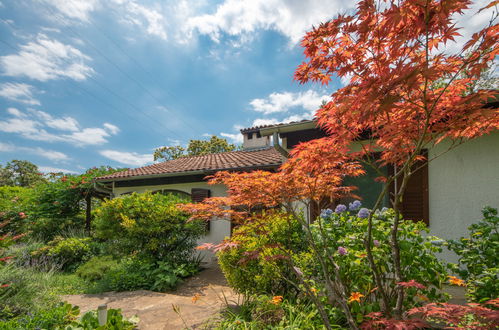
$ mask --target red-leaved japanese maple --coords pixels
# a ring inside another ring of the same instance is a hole
[[[418,167],[468,140],[481,136],[499,128],[499,113],[497,109],[484,107],[485,102],[496,96],[496,91],[475,89],[482,75],[498,54],[498,34],[496,2],[491,2],[484,10],[492,11],[490,25],[475,33],[456,53],[446,49],[460,33],[455,19],[473,4],[468,0],[416,0],[384,1],[364,0],[358,2],[357,10],[352,15],[342,15],[315,28],[306,34],[302,42],[307,60],[299,66],[295,73],[295,79],[301,83],[316,82],[327,84],[335,76],[349,78],[349,84],[333,92],[331,101],[321,107],[316,114],[318,125],[328,133],[327,137],[301,144],[292,152],[289,161],[276,173],[259,172],[245,173],[217,173],[213,181],[227,185],[229,197],[208,200],[204,204],[191,206],[191,211],[207,216],[226,214],[241,215],[240,211],[228,210],[232,206],[244,206],[248,209],[262,205],[268,207],[282,205],[290,212],[295,212],[290,203],[298,200],[319,201],[324,197],[334,198],[350,194],[354,187],[342,187],[341,182],[345,176],[362,174],[359,164],[371,167],[379,173],[379,181],[384,182],[384,187],[372,211],[378,209],[395,181],[397,189],[389,196],[396,215],[390,236],[395,283],[411,283],[401,271],[398,232],[402,199],[409,180]],[[366,252],[378,289],[375,293],[380,302],[383,315],[399,319],[403,317],[404,285],[397,285],[394,292],[387,292],[371,250],[373,246],[371,212],[365,243]],[[424,156],[424,150],[434,150],[437,144],[442,144],[441,153],[431,153],[431,158]],[[344,308],[350,327],[357,328],[346,307]],[[395,170],[388,175],[381,168],[390,164]],[[391,304],[389,296],[396,296],[395,304]],[[379,157],[372,157],[374,151]]]
[[[422,156],[422,150],[431,149],[445,141],[448,145],[442,153],[468,140],[488,133],[499,128],[499,111],[484,107],[484,103],[497,95],[496,91],[474,89],[482,74],[498,54],[498,27],[495,23],[497,11],[492,12],[489,26],[473,34],[458,53],[451,53],[445,49],[460,34],[453,18],[469,8],[472,2],[467,0],[427,0],[381,1],[365,0],[359,2],[357,12],[353,15],[342,16],[323,24],[309,32],[302,41],[307,61],[299,66],[295,73],[295,79],[303,83],[311,81],[327,84],[333,75],[350,78],[350,83],[332,94],[332,100],[320,108],[316,115],[319,124],[338,145],[360,147],[355,152],[352,148],[351,156],[378,171],[385,186],[374,208],[378,208],[384,196],[388,193],[390,184],[397,179],[399,187],[390,198],[398,220],[402,200],[409,178],[418,169],[415,165],[417,161],[432,161]],[[397,231],[399,222],[395,221],[391,236],[395,269],[395,281],[400,282],[407,280],[401,272]],[[400,318],[403,306],[403,289],[399,286],[396,307],[391,311],[386,292],[379,290],[384,312]],[[372,239],[368,231],[365,245],[378,286],[381,288],[380,274],[371,255]],[[396,169],[392,175],[386,175],[379,169],[389,163]],[[375,161],[371,155],[375,150],[381,156]],[[497,3],[493,2],[484,9],[494,7]],[[329,148],[325,139],[323,148]]]

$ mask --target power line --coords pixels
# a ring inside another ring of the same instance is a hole
[[[123,111],[112,104],[104,100],[82,86],[77,84],[72,80],[69,81],[79,89],[82,89],[87,93],[95,98],[95,99],[117,111],[120,115],[125,114],[133,121],[135,121],[139,118],[133,117],[128,113]],[[130,106],[137,110],[144,115],[148,117],[156,123],[152,118],[148,116],[135,106],[127,101],[127,100],[122,98],[104,85],[103,85],[94,78],[90,76],[88,77],[92,80],[98,85],[103,88],[107,90],[112,94],[120,98],[126,103]],[[9,47],[15,51],[19,51],[20,49],[14,46],[8,42],[4,40],[0,39],[0,43],[1,42]],[[158,131],[164,138],[169,139],[162,131]],[[171,132],[174,137],[179,137],[175,133],[165,128],[167,131]],[[60,58],[68,64],[72,64],[63,58]],[[147,125],[144,121],[143,124]]]
[[[153,99],[161,105],[162,101],[158,100],[155,95],[151,92],[139,81],[132,76],[131,76],[102,52],[89,40],[83,37],[76,31],[70,26],[66,26],[68,30],[69,30],[76,36],[82,40],[86,41],[91,48],[101,56],[108,62],[118,71],[124,76],[134,83],[138,86]],[[179,116],[180,121],[194,133],[197,133],[197,130],[195,129],[180,117]],[[54,11],[51,8],[49,9],[57,20],[64,25],[62,21]],[[138,61],[133,61],[138,65]],[[126,54],[121,48],[120,50]],[[125,100],[121,96],[117,96],[119,97]],[[105,36],[110,40],[110,37]],[[127,57],[131,58],[128,54]],[[112,43],[116,44],[115,42]],[[96,25],[92,23],[95,26]]]

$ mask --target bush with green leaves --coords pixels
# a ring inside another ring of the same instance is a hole
[[[304,233],[300,224],[296,220],[279,212],[268,212],[242,224],[234,230],[230,241],[234,243],[230,248],[225,248],[218,252],[219,264],[230,286],[240,293],[293,295],[294,290],[286,278],[294,279],[293,274],[288,262],[283,259],[284,255],[297,253],[306,248],[303,238]]]
[[[128,319],[124,318],[120,309],[111,309],[107,310],[107,321],[105,325],[99,325],[98,319],[96,311],[90,311],[84,314],[78,319],[80,312],[79,307],[64,302],[57,305],[52,308],[46,309],[4,321],[0,320],[0,330],[27,330],[50,329],[58,329],[75,330],[79,329],[122,330],[131,330],[136,328],[137,318]]]
[[[433,243],[438,240],[435,236],[424,235],[429,231],[423,222],[402,221],[399,226],[399,234],[400,256],[402,273],[405,277],[402,282],[396,283],[393,277],[394,267],[391,256],[390,233],[395,215],[394,210],[386,208],[373,214],[372,245],[373,257],[382,275],[383,284],[388,292],[393,292],[400,287],[405,287],[404,304],[406,308],[417,306],[426,301],[444,301],[448,298],[441,290],[447,279],[446,265],[437,258],[436,254],[442,250],[440,246]],[[377,287],[367,257],[364,239],[368,230],[368,209],[360,209],[360,203],[349,210],[345,205],[338,206],[335,212],[324,209],[320,216],[310,227],[313,241],[326,260],[334,260],[338,273],[335,275],[334,265],[332,262],[327,276],[340,276],[344,284],[351,310],[360,324],[365,314],[380,311],[380,302],[373,295]],[[314,254],[309,250],[293,256],[294,263],[302,274],[301,279],[310,289],[317,290],[319,297],[326,299],[322,294],[326,282]],[[388,301],[394,306],[396,302],[393,294]]]
[[[179,264],[173,265],[163,261],[150,261],[136,257],[131,257],[123,260],[116,266],[107,271],[97,283],[94,292],[119,291],[130,291],[143,289],[162,292],[173,289],[181,282],[183,278],[190,276],[198,272],[200,263],[193,260],[184,264]]]
[[[91,245],[90,247],[91,238],[84,238],[72,237],[64,238],[60,236],[57,236],[45,246],[32,253],[33,256],[41,258],[46,257],[52,258],[56,264],[60,265],[62,271],[74,271],[79,265],[87,260],[91,257]]]
[[[165,195],[148,193],[135,193],[104,202],[95,212],[95,233],[98,238],[105,240],[112,241],[114,251],[122,256],[136,254],[146,258],[157,260],[166,260],[171,263],[182,263],[189,259],[193,254],[196,241],[204,232],[204,225],[199,221],[189,221],[189,216],[176,206],[186,201],[171,194]]]
[[[0,320],[0,330],[43,329],[53,329],[65,327],[73,323],[77,318],[80,312],[78,306],[73,306],[67,303],[59,303],[58,305],[52,308],[39,311],[20,316],[4,321]]]
[[[14,265],[8,264],[0,267],[0,282],[6,286],[0,288],[0,319],[8,319],[17,316],[35,312],[47,307],[53,306],[58,300],[57,296],[53,291],[52,272],[41,272],[31,269],[15,267]]]
[[[466,282],[467,286],[467,295],[472,301],[481,303],[499,297],[499,221],[498,210],[490,207],[486,207],[482,210],[483,216],[483,220],[468,227],[471,234],[467,238],[463,237],[458,240],[451,240],[447,241],[449,249],[455,252],[459,256],[458,264],[452,266],[453,271],[460,275]]]
[[[243,301],[233,306],[226,306],[221,313],[221,319],[210,324],[210,328],[219,329],[279,329],[323,329],[324,326],[315,306],[308,301],[292,299],[287,299],[280,296],[254,295],[244,296]],[[336,320],[339,324],[343,323],[341,312],[335,307],[328,308],[327,312],[332,320]],[[332,329],[344,329],[338,326]]]
[[[105,275],[105,274],[113,269],[117,268],[118,262],[114,260],[112,256],[94,256],[86,262],[78,267],[75,274],[83,279],[89,281],[96,281],[102,279]]]
[[[22,233],[30,220],[31,216],[32,202],[31,204],[32,189],[24,187],[4,186],[0,186],[0,223],[6,222],[4,223],[6,224],[0,227],[0,236],[8,231],[13,235]]]

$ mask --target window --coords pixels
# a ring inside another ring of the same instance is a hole
[[[166,195],[170,194],[183,199],[191,200],[191,196],[190,194],[183,191],[170,189],[165,189],[161,190],[158,190],[153,192],[153,194],[158,193],[165,195]]]
[[[254,139],[253,138],[253,133],[248,133],[247,136],[248,140]]]

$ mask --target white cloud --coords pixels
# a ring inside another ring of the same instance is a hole
[[[113,135],[117,134],[120,130],[118,127],[112,124],[108,123],[104,123],[103,125],[106,130],[110,132],[109,133]]]
[[[230,139],[232,143],[241,144],[243,143],[243,135],[239,133],[232,134],[230,133],[225,133],[223,132],[219,134],[225,138]]]
[[[35,87],[28,84],[22,83],[5,83],[0,85],[0,96],[12,101],[26,104],[31,105],[40,105],[39,100],[35,99],[33,95],[33,91],[35,90]]]
[[[73,117],[66,116],[59,118],[54,118],[49,114],[45,112],[37,110],[32,110],[31,108],[30,113],[35,115],[44,122],[45,125],[51,128],[58,129],[56,130],[70,131],[74,132],[79,130],[79,125],[76,119],[72,118]]]
[[[319,108],[323,100],[327,101],[331,98],[327,95],[320,95],[316,92],[312,90],[305,91],[307,92],[291,93],[292,92],[274,93],[270,94],[267,98],[261,99],[253,99],[250,103],[252,110],[266,114],[281,112],[286,112],[291,108],[300,107],[308,111],[314,111]]]
[[[274,118],[259,118],[254,120],[251,126],[255,126],[272,125],[280,123],[280,121]]]
[[[161,39],[166,40],[167,36],[165,24],[165,19],[161,13],[157,10],[143,6],[138,4],[134,1],[129,1],[125,4],[126,14],[125,19],[128,23],[139,26],[146,30],[148,34],[158,37]]]
[[[79,20],[84,21],[88,21],[90,16],[91,12],[97,9],[99,5],[99,0],[45,0],[45,2],[53,6],[60,12],[66,16],[70,18]]]
[[[15,150],[14,146],[10,144],[0,142],[0,152],[10,152]]]
[[[250,1],[238,0],[227,0],[218,6],[214,14],[205,14],[192,17],[187,21],[185,29],[190,35],[194,32],[210,36],[215,41],[219,41],[221,34],[240,37],[247,37],[256,31],[261,29],[277,31],[289,38],[291,44],[296,44],[311,27],[327,20],[346,10],[352,9],[355,5],[355,1],[332,0],[328,1],[318,0],[300,1],[294,0],[254,0]]]
[[[6,111],[13,117],[0,121],[0,131],[8,133],[13,133],[18,134],[27,139],[39,141],[72,143],[78,146],[91,145],[99,145],[107,142],[107,138],[118,133],[120,129],[116,126],[105,122],[102,127],[81,128],[77,120],[71,117],[66,116],[62,117],[55,117],[45,112],[31,109],[27,114],[14,108],[10,108]],[[53,129],[50,132],[46,129]]]
[[[9,108],[8,107],[7,112],[13,116],[21,118],[26,117],[26,115],[22,113],[22,112],[15,108]]]
[[[52,167],[46,166],[39,166],[38,168],[40,172],[45,173],[61,173],[78,174],[78,172],[66,169]]]
[[[4,143],[0,142],[0,152],[20,152],[37,155],[48,159],[55,162],[62,162],[66,161],[70,159],[67,155],[61,152],[52,150],[45,149],[38,147],[30,147],[16,146],[12,144],[8,143]]]
[[[109,137],[110,135],[105,129],[99,128],[86,128],[80,131],[75,132],[70,135],[64,135],[63,138],[73,141],[80,145],[97,145],[106,143],[107,141],[106,137]]]
[[[478,13],[479,10],[487,5],[491,0],[475,0],[471,5],[469,9],[463,11],[463,15],[456,14],[453,19],[457,21],[457,26],[463,28],[458,31],[462,35],[455,38],[456,42],[450,42],[445,46],[445,50],[450,53],[459,52],[467,41],[471,38],[472,34],[479,31],[487,26],[491,17],[491,13],[497,6],[491,8]]]
[[[152,154],[140,154],[133,152],[124,152],[116,150],[102,150],[98,152],[103,156],[107,158],[122,164],[133,166],[142,166],[153,162],[153,158]]]
[[[45,81],[62,78],[68,78],[79,81],[84,80],[94,72],[92,68],[84,63],[92,59],[78,50],[70,45],[66,45],[56,40],[49,39],[45,34],[38,34],[36,40],[27,43],[27,44],[20,46],[20,51],[16,54],[8,55],[0,57],[0,64],[5,75],[9,76],[20,77],[24,76],[36,80]]]

